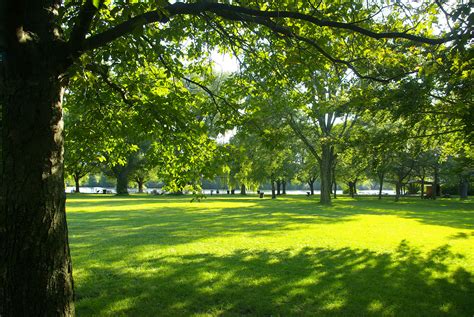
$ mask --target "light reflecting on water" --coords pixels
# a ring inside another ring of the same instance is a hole
[[[80,187],[80,192],[90,194],[103,194],[105,189],[106,193],[115,194],[116,192],[115,188],[109,187]],[[357,190],[358,195],[378,195],[379,191],[377,188],[372,190]],[[309,192],[309,190],[286,190],[286,194],[291,195],[307,195]],[[144,190],[147,193],[151,194],[155,192],[159,193],[163,192],[161,188],[148,188]],[[206,195],[216,194],[218,192],[214,189],[205,189],[201,192]],[[383,190],[383,195],[395,195],[395,190]],[[74,193],[75,187],[67,186],[65,191],[68,193]],[[129,193],[137,193],[139,189],[133,188],[128,188]],[[227,189],[220,189],[218,194],[227,194]],[[261,190],[266,194],[271,194],[271,190]],[[320,194],[320,190],[315,190],[314,192],[315,196]],[[247,194],[257,194],[257,192],[247,191]],[[339,190],[335,193],[339,195],[342,194],[342,190]],[[240,194],[240,190],[235,190],[234,194]]]

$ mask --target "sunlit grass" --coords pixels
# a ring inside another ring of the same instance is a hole
[[[250,197],[210,197],[200,202],[191,203],[189,197],[157,197],[137,196],[125,197],[72,195],[68,197],[67,209],[74,268],[78,316],[369,316],[473,316],[474,309],[474,203],[451,200],[428,201],[408,200],[396,203],[390,200],[340,198],[330,207],[319,206],[312,197],[284,197],[275,201]]]

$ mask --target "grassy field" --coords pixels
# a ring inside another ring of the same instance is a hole
[[[67,209],[76,293],[76,308],[79,317],[84,316],[469,316],[474,316],[474,201],[463,202],[452,200],[424,201],[416,199],[403,201],[338,198],[330,208],[318,205],[315,198],[289,196],[275,201],[250,197],[209,197],[203,201],[190,203],[190,197],[159,197],[133,196],[122,198],[109,196],[70,195],[67,202]]]

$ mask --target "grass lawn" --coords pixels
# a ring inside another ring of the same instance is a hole
[[[339,198],[329,208],[318,205],[315,198],[290,196],[274,200],[251,197],[209,197],[203,201],[190,203],[190,197],[162,197],[132,196],[124,198],[94,195],[69,195],[67,203],[67,211],[76,293],[77,316],[320,316],[474,316],[474,201],[440,200],[435,201],[405,200],[395,203],[391,198],[381,201],[369,198]]]

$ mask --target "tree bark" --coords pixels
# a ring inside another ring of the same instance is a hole
[[[383,189],[384,177],[385,176],[384,173],[381,173],[378,175],[379,179],[379,190],[378,199],[381,200],[382,198]]]
[[[62,98],[64,90],[61,79],[67,67],[64,45],[48,27],[56,26],[52,1],[41,1],[21,4],[11,1],[6,4],[8,14],[6,19],[0,19],[7,38],[7,52],[5,60],[0,63],[0,102],[2,106],[2,146],[2,185],[2,195],[0,215],[0,316],[74,316],[72,268],[69,247],[65,208],[65,196],[63,162],[63,129]]]
[[[144,193],[144,178],[140,177],[137,177],[136,180],[138,187],[138,193]]]
[[[332,162],[333,150],[329,144],[323,144],[322,149],[320,165],[320,173],[321,187],[320,204],[331,204],[331,192],[332,178],[331,174],[332,168]]]
[[[397,182],[396,185],[396,190],[395,201],[398,201],[400,197],[401,193],[402,184],[399,182]]]
[[[77,174],[74,175],[75,187],[75,193],[80,193],[80,176]]]
[[[310,179],[308,182],[308,184],[310,188],[310,194],[313,195],[314,195],[314,184],[315,180],[314,179]]]
[[[117,174],[116,172],[116,177],[117,181],[116,188],[117,195],[127,195],[129,194],[128,189],[128,183],[129,179],[128,178],[129,174],[126,168],[119,168]]]
[[[281,180],[277,180],[276,182],[277,188],[277,195],[281,195]]]
[[[349,190],[349,194],[351,198],[354,198],[354,192],[353,188],[354,189],[353,183],[354,182],[350,181],[348,183]]]
[[[423,174],[421,178],[421,187],[420,192],[421,192],[420,196],[422,200],[424,198],[424,194],[425,180],[425,176],[423,171]]]
[[[240,193],[242,195],[246,195],[246,188],[245,184],[241,184],[241,188]]]
[[[467,199],[468,197],[469,182],[467,176],[462,175],[461,177],[460,184],[460,199],[463,200]]]
[[[286,182],[284,179],[282,182],[282,194],[285,195],[286,195]]]
[[[440,194],[439,185],[439,172],[438,163],[436,160],[434,168],[434,176],[432,188],[432,197],[430,197],[434,200],[436,200],[437,196],[441,195]]]
[[[272,199],[276,199],[276,193],[275,186],[275,182],[272,178],[271,182],[272,190],[271,188],[272,192]]]

